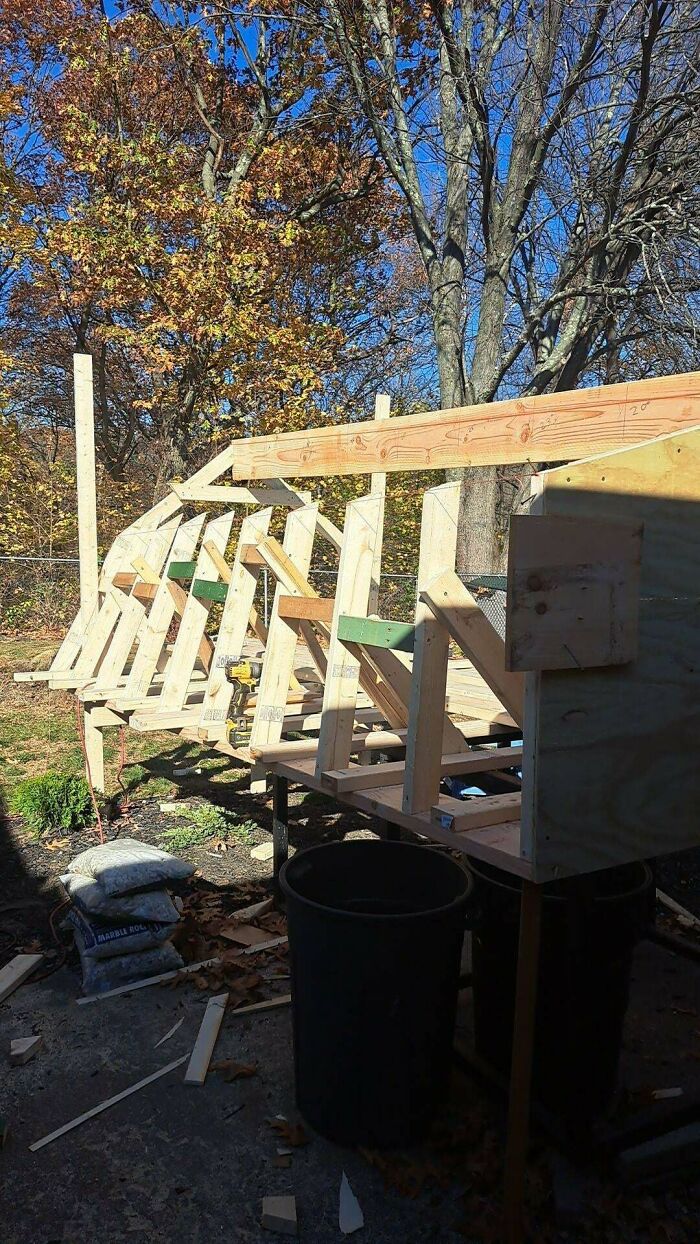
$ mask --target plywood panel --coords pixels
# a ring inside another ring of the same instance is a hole
[[[638,659],[625,666],[578,671],[550,671],[526,675],[525,752],[523,770],[523,850],[532,856],[536,879],[575,874],[700,844],[700,767],[696,756],[700,727],[700,428],[592,461],[543,473],[538,508],[544,514],[574,517],[579,521],[609,519],[643,523]]]
[[[584,523],[573,517],[517,515],[511,518],[508,565],[508,588],[506,608],[506,669],[524,671],[597,667],[625,663],[636,657],[642,524],[592,521]]]

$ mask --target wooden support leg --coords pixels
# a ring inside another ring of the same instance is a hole
[[[261,764],[253,764],[250,773],[250,793],[256,795],[260,794],[265,795],[267,790],[267,770],[265,766]]]
[[[529,1132],[529,1124],[540,940],[542,895],[540,886],[524,880],[522,892],[511,1067],[508,1127],[505,1161],[505,1244],[521,1244],[524,1237],[524,1191]]]
[[[276,881],[279,875],[279,871],[288,858],[288,782],[287,778],[274,774],[272,780],[273,806],[273,875]]]
[[[400,826],[382,819],[377,818],[375,822],[376,826],[376,831],[379,837],[385,841],[401,841],[401,830]]]
[[[95,790],[103,792],[105,788],[104,771],[104,744],[102,732],[92,721],[93,712],[85,709],[84,716],[84,731],[86,752],[92,784]]]

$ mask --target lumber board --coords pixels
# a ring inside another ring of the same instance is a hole
[[[442,753],[452,751],[450,736],[455,734],[444,727],[449,651],[449,635],[420,596],[420,592],[437,574],[454,569],[456,559],[461,487],[457,481],[429,490],[423,498],[415,612],[414,653],[410,694],[403,806],[406,812],[427,812],[438,797],[442,770]]]
[[[334,601],[330,598],[310,598],[287,595],[281,595],[278,604],[278,610],[281,617],[321,621],[329,623],[332,621]]]
[[[700,721],[700,428],[539,475],[540,496],[535,499],[537,513],[573,518],[584,526],[588,520],[643,523],[637,658],[629,664],[596,669],[542,671],[526,674],[525,748],[523,762],[523,843],[532,858],[536,881],[587,872],[692,847],[700,843],[700,771],[696,755]]]
[[[172,654],[165,673],[161,695],[161,705],[165,710],[182,709],[188,683],[195,665],[200,644],[204,634],[211,603],[199,599],[190,592],[181,619]],[[234,516],[232,512],[228,512],[209,522],[206,527],[202,546],[199,551],[195,573],[196,577],[217,579],[219,573],[204,545],[209,541],[213,542],[223,555],[229,538]]]
[[[184,1078],[186,1084],[202,1085],[205,1081],[210,1061],[220,1030],[230,993],[226,992],[209,998],[196,1040],[189,1059]]]
[[[264,538],[267,534],[272,517],[272,507],[245,517],[242,524],[232,566],[229,572],[222,556],[214,546],[208,552],[223,579],[227,580],[227,592],[216,641],[210,676],[202,704],[200,725],[207,733],[207,737],[220,732],[228,717],[233,688],[226,678],[226,665],[241,659],[258,580],[258,571],[242,563],[241,550],[245,544]]]
[[[360,684],[360,660],[344,646],[339,633],[340,618],[347,612],[366,613],[372,580],[375,544],[383,510],[383,498],[371,495],[347,504],[329,646],[317,759],[317,772],[346,765],[349,759],[358,692]]]
[[[121,1101],[174,1070],[185,1062],[188,1056],[184,1055],[96,1106],[30,1145],[28,1150],[35,1152]]]
[[[464,800],[444,796],[431,810],[431,822],[455,833],[469,833],[475,828],[511,821],[520,815],[521,805],[521,796],[519,791],[495,796],[477,796]]]
[[[505,669],[505,644],[453,570],[441,574],[420,592],[420,596],[446,628],[516,722],[522,723],[524,686],[522,675]]]
[[[145,696],[153,681],[166,641],[167,633],[177,607],[176,596],[172,591],[177,585],[169,583],[169,571],[174,562],[188,557],[194,550],[200,537],[206,516],[202,514],[182,524],[177,531],[170,551],[163,575],[158,584],[154,601],[139,635],[139,643],[124,687],[124,698],[128,700]],[[142,562],[140,572],[143,578],[150,568]],[[180,606],[184,610],[184,599]]]
[[[466,833],[456,833],[432,822],[428,813],[408,814],[402,809],[402,786],[395,786],[350,792],[338,797],[339,802],[386,822],[409,830],[433,841],[438,842],[519,876],[530,879],[532,870],[529,862],[520,852],[520,824],[518,820],[483,826]],[[318,790],[323,790],[320,780],[316,778],[314,760],[299,759],[291,762],[279,761],[272,766],[272,771],[296,783]]]
[[[682,430],[700,423],[700,372],[683,375],[513,399],[480,405],[401,416],[379,423],[374,420],[238,440],[228,447],[233,478],[259,481],[284,472],[294,477],[405,471],[532,462],[555,462],[581,458],[633,444],[650,437]]]
[[[334,771],[322,772],[321,779],[323,785],[333,795],[341,795],[348,791],[398,785],[405,779],[406,762],[394,761],[381,764],[358,765]],[[476,775],[520,766],[522,759],[522,746],[444,755],[440,761],[440,776]]]
[[[285,741],[269,746],[250,746],[251,758],[272,765],[288,761],[303,760],[315,756],[317,749],[317,739]],[[405,749],[408,732],[406,728],[394,730],[382,730],[353,735],[352,742],[353,753],[369,750]],[[467,723],[455,723],[455,728],[459,731],[462,738],[472,743],[513,737],[514,726],[480,720],[475,720]]]
[[[311,493],[300,493],[285,487],[271,487],[252,488],[230,485],[204,485],[196,487],[187,482],[173,482],[171,486],[181,500],[209,503],[256,505],[261,507],[274,506],[286,506],[294,508],[302,504],[307,504],[311,499]]]
[[[375,545],[368,613],[372,615],[378,612],[379,604],[382,557],[383,533],[385,513],[386,481],[386,472],[381,471],[371,473],[370,484],[370,494],[382,496],[382,508]],[[390,418],[391,410],[391,400],[389,394],[377,393],[375,397],[375,404],[374,417],[375,423],[380,423]]]
[[[310,505],[290,511],[286,523],[282,548],[271,536],[261,540],[258,547],[264,551],[277,578],[262,674],[258,691],[259,700],[251,728],[251,746],[277,742],[281,737],[285,706],[293,670],[299,622],[280,618],[278,610],[279,597],[284,593],[298,594],[297,583],[300,578],[305,585],[311,560],[318,510],[318,506]],[[241,558],[243,562],[246,546],[241,546]],[[284,573],[284,580],[279,576],[278,571]]]
[[[622,664],[635,659],[637,648],[642,525],[589,520],[583,524],[573,517],[519,515],[511,518],[508,566],[508,589],[506,607],[506,668],[512,671],[583,668]]]
[[[92,355],[76,353],[73,357],[76,446],[76,469],[80,594],[80,608],[83,624],[85,628],[98,607],[98,551],[97,528],[93,384]]]
[[[43,954],[18,954],[0,970],[0,1003],[4,1001],[13,991],[21,985],[43,960]]]
[[[365,645],[409,652],[414,650],[414,626],[410,623],[390,621],[378,618],[358,617],[344,614],[339,617],[337,631],[339,639]]]

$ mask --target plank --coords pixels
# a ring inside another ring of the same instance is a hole
[[[244,439],[232,443],[220,458],[230,464],[234,479],[260,480],[286,473],[296,478],[332,474],[358,474],[532,462],[554,462],[580,458],[633,444],[649,437],[683,430],[700,423],[700,372],[683,375],[513,399],[481,405],[395,417],[383,423],[366,421]]]
[[[383,532],[385,515],[386,479],[386,471],[378,471],[371,474],[370,487],[370,494],[382,496],[382,508],[375,545],[368,612],[371,616],[379,611],[380,584],[381,576]],[[380,423],[390,418],[391,410],[391,400],[389,394],[377,393],[375,398],[374,423]]]
[[[108,991],[77,998],[77,1005],[84,1005],[96,1002],[100,1002],[174,979],[181,974],[188,974],[197,971],[201,968],[216,964],[220,961],[215,957],[186,965],[182,968],[172,970],[120,986]]]
[[[92,1118],[110,1108],[131,1095],[174,1070],[185,1062],[188,1056],[184,1055],[163,1067],[119,1093],[96,1106],[29,1146],[30,1152],[35,1152]]]
[[[4,1001],[13,991],[21,985],[43,960],[43,954],[18,954],[0,970],[0,1003]]]
[[[133,587],[131,594],[122,600],[121,615],[99,668],[98,685],[111,686],[124,673],[131,650],[146,617],[145,605],[136,597]],[[176,515],[154,531],[149,537],[142,561],[148,563],[150,575],[156,577],[160,574],[180,523],[180,516]]]
[[[414,647],[414,625],[409,623],[390,621],[377,618],[355,617],[351,615],[341,615],[338,620],[337,637],[342,641],[346,640],[360,644],[408,652],[412,652]]]
[[[285,487],[271,487],[251,488],[228,485],[211,485],[193,486],[189,483],[172,482],[171,487],[181,500],[209,503],[219,503],[227,505],[240,504],[263,506],[288,506],[293,508],[311,501],[311,493],[300,493]]]
[[[381,764],[358,765],[348,768],[325,772],[321,775],[322,785],[335,795],[341,795],[348,791],[398,785],[404,781],[406,766],[405,762],[395,761]],[[464,752],[440,757],[440,776],[458,776],[484,773],[520,766],[522,759],[522,747],[503,748],[473,752]],[[439,781],[435,799],[439,792]]]
[[[643,524],[637,659],[630,664],[597,669],[544,671],[527,674],[523,798],[523,842],[532,857],[535,879],[574,875],[699,845],[700,770],[696,756],[700,725],[700,523],[700,428],[541,474],[537,513],[576,519],[583,526],[590,520]]]
[[[160,700],[163,709],[182,709],[187,688],[194,667],[200,643],[204,634],[211,603],[198,599],[190,593],[182,615],[171,658],[166,669]],[[212,541],[224,554],[229,537],[234,517],[232,512],[228,512],[218,518],[210,521],[206,527],[202,546],[199,551],[195,573],[197,578],[218,579],[218,572],[204,546],[207,541]]]
[[[195,517],[180,526],[175,535],[162,576],[159,580],[155,598],[139,635],[139,643],[124,689],[124,698],[129,699],[146,695],[154,677],[157,667],[176,608],[176,602],[167,578],[173,562],[189,557],[196,548],[206,517],[203,513]],[[143,560],[140,572],[143,578],[149,569]]]
[[[510,821],[520,816],[521,796],[519,791],[495,796],[478,796],[464,801],[444,796],[431,810],[431,822],[455,833],[468,833],[474,828]]]
[[[241,548],[266,537],[272,517],[272,508],[267,508],[245,518],[242,523],[233,563],[229,572],[222,556],[215,547],[208,548],[208,552],[223,579],[227,579],[226,597],[219,625],[209,680],[203,701],[199,722],[207,738],[220,736],[228,717],[233,689],[225,674],[227,664],[241,659],[258,581],[258,571],[242,563]]]
[[[85,769],[95,790],[101,792],[105,790],[104,743],[101,727],[97,725],[97,710],[85,708],[83,712],[83,726],[85,745]]]
[[[415,618],[415,645],[410,696],[403,805],[405,812],[427,812],[439,796],[443,751],[450,751],[450,734],[444,727],[449,650],[449,635],[419,594],[440,572],[454,570],[456,560],[461,486],[458,481],[430,490],[423,497]]]
[[[281,763],[315,756],[317,749],[317,740],[284,741],[270,746],[250,746],[251,757],[267,764]],[[405,729],[373,731],[369,733],[352,735],[352,752],[365,750],[383,750],[406,747],[407,729]],[[467,723],[455,723],[455,727],[464,739],[474,742],[498,738],[511,737],[513,733],[513,727],[486,721],[477,720]]]
[[[442,574],[421,590],[420,596],[446,628],[516,722],[523,723],[523,675],[505,670],[505,643],[481,610],[473,597],[452,570]]]
[[[281,737],[284,709],[293,671],[298,622],[282,619],[278,612],[278,601],[283,592],[296,594],[300,591],[296,585],[299,575],[305,584],[310,565],[318,511],[317,506],[311,505],[290,511],[287,520],[282,548],[268,536],[259,543],[260,550],[267,550],[268,562],[277,576],[276,566],[281,567],[285,574],[285,583],[278,577],[268,633],[268,641],[258,693],[259,699],[251,729],[251,747],[277,742]]]
[[[209,998],[194,1046],[192,1050],[184,1078],[184,1083],[200,1085],[204,1084],[212,1054],[220,1031],[229,997],[229,992],[224,993]]]
[[[76,472],[79,560],[80,598],[80,609],[84,628],[98,607],[98,562],[95,455],[92,355],[75,353],[73,357],[76,446]]]
[[[370,495],[347,504],[331,630],[317,758],[317,772],[346,765],[349,760],[360,675],[360,663],[355,654],[346,648],[339,635],[340,618],[345,614],[366,613],[372,579],[375,544],[383,511],[383,497]]]
[[[637,652],[642,525],[594,521],[583,523],[572,517],[519,515],[511,518],[508,563],[508,590],[506,608],[506,668],[512,671],[583,668],[622,664],[634,660]]]
[[[330,598],[310,598],[287,595],[281,595],[278,604],[278,610],[281,617],[322,621],[330,623],[332,621],[334,601]]]

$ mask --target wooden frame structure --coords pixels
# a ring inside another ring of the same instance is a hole
[[[86,568],[81,608],[49,669],[15,676],[75,690],[84,704],[89,758],[99,770],[99,730],[126,722],[137,730],[168,729],[273,774],[275,867],[286,855],[286,793],[289,780],[328,793],[347,805],[521,877],[523,892],[507,1165],[507,1240],[520,1240],[542,882],[700,844],[700,773],[694,755],[700,715],[700,373],[683,376],[389,419],[386,399],[378,400],[374,421],[235,441],[123,532],[107,554],[96,584]],[[456,572],[459,484],[440,484],[424,493],[415,616],[398,623],[376,618],[384,509],[384,476],[388,471],[526,462],[570,462],[535,475],[530,512],[514,520],[509,555],[506,637],[498,634]],[[232,748],[225,722],[232,696],[225,665],[243,655],[249,631],[265,646],[247,748]],[[342,532],[282,476],[372,473],[370,493],[348,504]],[[315,537],[329,541],[339,558],[335,595],[322,599],[308,580]],[[442,778],[487,775],[499,792],[460,800],[442,793]],[[277,584],[269,626],[264,632],[254,609],[257,576],[266,566]],[[218,517],[184,517],[183,507],[200,503],[226,506]],[[294,671],[299,641],[313,670],[304,687]],[[269,535],[275,506],[288,510],[283,540]],[[214,604],[223,607],[215,632],[208,624]],[[76,417],[89,408],[83,381]],[[215,484],[224,471],[246,484]],[[174,616],[180,621],[173,646],[166,639]],[[95,547],[88,531],[80,552]],[[234,506],[249,507],[239,524]],[[465,661],[450,659],[456,645]]]

